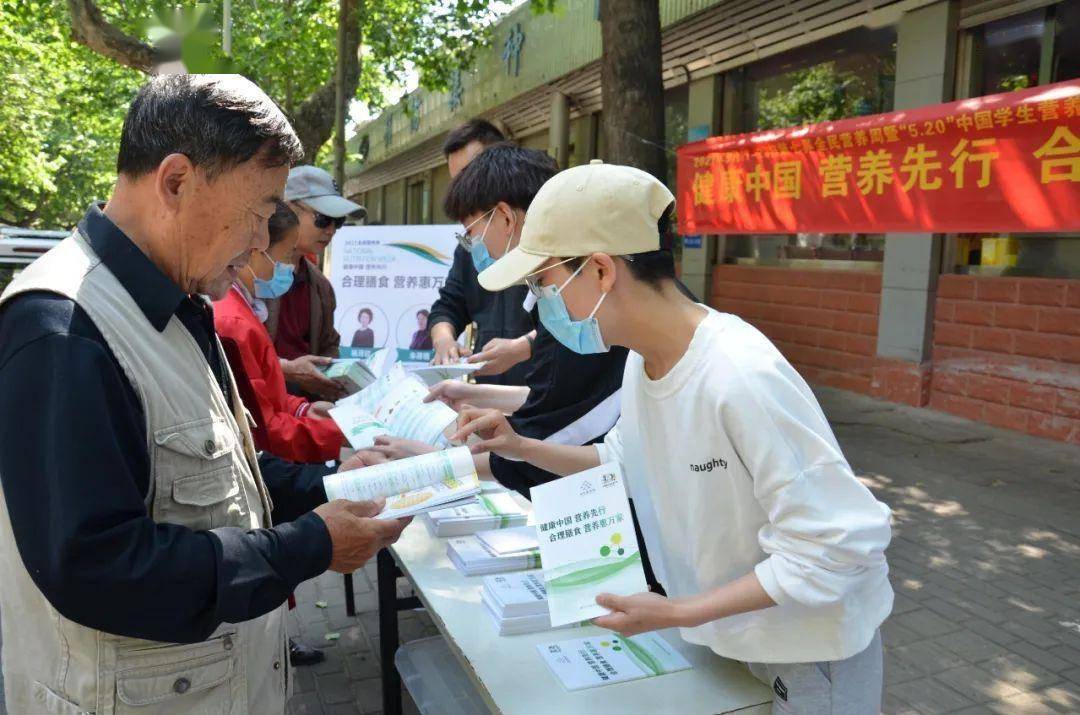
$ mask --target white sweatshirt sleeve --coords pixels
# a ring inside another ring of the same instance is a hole
[[[607,434],[602,442],[598,442],[594,445],[597,451],[599,460],[601,464],[606,463],[615,462],[621,465],[623,461],[623,450],[620,427],[622,422],[621,416],[617,421],[615,425]]]
[[[769,519],[758,533],[759,545],[770,556],[754,568],[765,591],[779,604],[794,602],[814,608],[838,602],[865,579],[877,578],[886,567],[884,551],[891,538],[890,510],[855,478],[814,396],[796,371],[778,356],[752,365],[735,366],[721,409],[721,420],[737,453],[752,476],[755,496]]]

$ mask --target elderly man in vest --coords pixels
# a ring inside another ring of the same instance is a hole
[[[155,77],[136,95],[122,129],[115,191],[106,206],[92,205],[75,233],[21,274],[0,299],[0,581],[7,711],[21,715],[40,713],[284,713],[290,683],[283,603],[296,585],[329,569],[349,573],[398,537],[406,522],[374,520],[381,504],[327,500],[321,485],[325,467],[292,465],[254,452],[246,415],[214,331],[211,310],[203,296],[224,294],[254,250],[267,247],[267,221],[282,193],[289,165],[301,155],[298,140],[282,113],[256,86],[237,76],[172,75]]]

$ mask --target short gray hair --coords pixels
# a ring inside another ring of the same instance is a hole
[[[181,153],[212,177],[258,156],[265,166],[291,165],[302,158],[303,150],[295,132],[278,106],[257,85],[238,75],[210,75],[174,74],[154,76],[140,90],[130,106],[123,125],[117,162],[118,173],[137,177],[153,171],[168,154]]]

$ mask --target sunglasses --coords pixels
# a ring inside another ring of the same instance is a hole
[[[316,211],[308,206],[299,204],[302,209],[312,214],[314,226],[319,229],[324,229],[332,225],[337,229],[340,229],[346,221],[346,217],[341,217],[337,218],[328,216]]]
[[[344,224],[347,218],[343,217],[339,217],[337,218],[328,216],[312,210],[314,226],[319,229],[324,229],[332,225],[333,225],[335,229],[340,229]]]

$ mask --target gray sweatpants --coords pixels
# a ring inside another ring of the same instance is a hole
[[[774,694],[772,714],[779,715],[877,715],[881,711],[883,675],[881,637],[878,631],[868,647],[861,652],[844,660],[812,663],[776,664],[766,663],[747,663],[752,674],[771,688]]]

